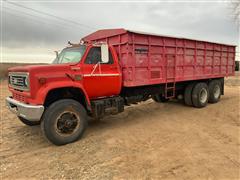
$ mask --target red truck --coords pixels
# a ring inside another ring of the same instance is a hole
[[[234,75],[235,46],[176,37],[172,37],[133,31],[122,29],[107,29],[97,31],[81,39],[81,43],[77,44],[70,44],[70,46],[65,48],[58,54],[52,64],[46,65],[35,65],[9,68],[9,86],[12,96],[6,98],[6,103],[10,110],[17,114],[18,118],[25,124],[31,126],[41,124],[42,130],[48,140],[57,145],[61,145],[73,142],[81,138],[87,126],[89,117],[98,119],[108,114],[116,114],[124,111],[124,106],[147,100],[151,98],[156,102],[165,102],[172,98],[183,98],[186,105],[198,108],[205,107],[208,103],[217,103],[224,92],[224,77]]]

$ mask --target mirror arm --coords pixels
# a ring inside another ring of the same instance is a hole
[[[99,73],[102,74],[101,71],[101,62],[99,62]]]
[[[100,66],[100,62],[99,62],[93,66],[93,71],[92,69],[91,76],[92,76],[98,66],[99,66],[99,71],[101,72],[100,68],[101,70]]]
[[[56,55],[56,58],[59,59],[58,57],[59,57],[58,51],[54,51]]]

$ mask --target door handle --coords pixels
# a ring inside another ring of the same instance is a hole
[[[80,70],[80,67],[71,67],[71,70],[77,71],[75,70]]]
[[[109,68],[114,70],[118,68],[115,66],[112,66]]]

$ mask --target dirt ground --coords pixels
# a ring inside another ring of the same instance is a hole
[[[1,147],[0,151],[1,169],[1,179],[13,179],[17,178],[26,179],[30,178],[43,179],[49,178],[54,179],[224,179],[240,179],[240,117],[239,113],[240,105],[240,86],[236,85],[239,80],[239,76],[234,78],[230,78],[226,81],[225,94],[219,103],[215,104],[209,104],[206,108],[200,109],[185,106],[180,102],[174,101],[164,104],[159,104],[150,100],[146,102],[126,108],[124,112],[118,115],[104,118],[101,122],[90,124],[83,138],[77,142],[60,147],[50,144],[43,136],[39,126],[35,127],[29,127],[24,125],[11,113],[7,110],[3,99],[9,94],[5,80],[1,85]]]

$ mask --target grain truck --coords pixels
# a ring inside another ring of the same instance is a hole
[[[42,131],[49,141],[56,145],[62,145],[73,142],[82,137],[87,126],[89,117],[99,119],[109,114],[116,114],[124,111],[125,106],[148,100],[151,98],[157,103],[166,102],[170,99],[179,97],[183,98],[186,105],[198,108],[203,108],[209,103],[217,103],[224,92],[224,77],[234,75],[235,45],[230,45],[178,37],[173,37],[134,31],[123,29],[107,29],[97,31],[82,38],[80,44],[71,44],[65,48],[58,54],[52,64],[44,65],[34,65],[9,68],[9,86],[12,96],[6,98],[6,102],[9,109],[16,114],[20,121],[27,125],[32,126],[41,124]]]

